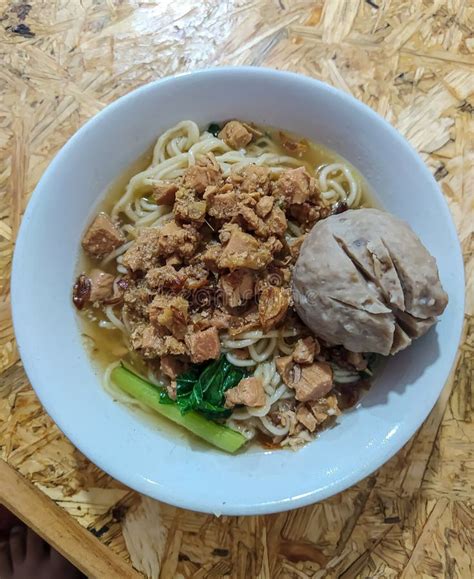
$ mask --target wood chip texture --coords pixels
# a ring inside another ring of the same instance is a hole
[[[472,415],[474,262],[473,258],[474,4],[468,0],[232,0],[225,2],[106,0],[11,2],[0,0],[0,87],[0,371],[0,458],[60,507],[65,517],[72,517],[108,548],[109,558],[120,558],[146,577],[318,578],[387,577],[472,577],[472,532],[474,465],[474,433]],[[25,376],[13,337],[9,291],[12,253],[21,217],[33,188],[53,156],[86,120],[124,93],[157,78],[212,65],[259,65],[300,72],[327,82],[359,98],[395,125],[420,153],[440,185],[456,223],[464,254],[468,286],[465,331],[455,370],[431,416],[404,448],[378,472],[346,491],[320,504],[278,515],[240,518],[208,516],[180,510],[143,497],[119,484],[89,462],[64,437],[42,409]]]

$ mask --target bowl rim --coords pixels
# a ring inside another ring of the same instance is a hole
[[[148,485],[144,480],[118,468],[113,460],[104,461],[104,456],[79,440],[77,435],[70,432],[68,424],[64,423],[59,412],[49,404],[42,388],[33,386],[42,382],[42,377],[33,370],[31,348],[28,342],[28,332],[21,318],[21,299],[18,290],[21,274],[19,255],[23,252],[29,220],[42,200],[41,186],[50,176],[85,133],[94,127],[95,123],[125,103],[138,97],[142,94],[167,84],[186,81],[190,78],[207,76],[211,78],[223,74],[246,75],[250,77],[277,77],[288,82],[306,83],[318,91],[324,91],[345,102],[356,114],[362,113],[379,125],[395,139],[400,146],[408,150],[424,175],[429,178],[436,190],[449,232],[457,239],[456,253],[452,259],[463,265],[462,255],[458,237],[447,202],[431,173],[414,148],[392,125],[367,105],[349,94],[321,81],[301,74],[264,67],[242,66],[225,66],[200,69],[162,78],[140,86],[107,105],[81,126],[58,151],[37,183],[29,201],[21,222],[16,241],[12,267],[11,290],[11,301],[13,324],[18,348],[27,376],[43,407],[63,433],[86,457],[111,476],[141,493],[175,506],[196,511],[213,513],[211,497],[205,505],[201,499],[196,500],[191,497],[177,496],[159,486]],[[364,479],[379,468],[399,451],[420,427],[438,400],[459,355],[459,344],[463,328],[464,290],[459,302],[462,312],[457,312],[458,324],[456,346],[451,356],[449,368],[440,383],[432,405],[419,412],[409,427],[399,431],[386,442],[384,457],[369,460],[358,470],[338,479],[334,483],[307,493],[281,500],[255,503],[219,505],[219,513],[230,515],[254,515],[281,512],[319,502],[344,490]],[[458,284],[465,289],[464,267],[460,267]]]

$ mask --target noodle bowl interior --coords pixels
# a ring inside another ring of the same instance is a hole
[[[328,344],[314,335],[296,315],[291,288],[292,272],[304,238],[316,223],[334,214],[371,205],[365,181],[353,166],[326,148],[280,130],[234,121],[201,129],[193,121],[182,121],[161,135],[151,151],[142,157],[116,184],[101,203],[100,210],[83,237],[79,275],[73,288],[73,300],[80,313],[85,341],[102,372],[104,388],[118,401],[132,405],[151,406],[126,382],[134,374],[142,388],[153,388],[159,398],[155,410],[180,412],[170,418],[213,444],[216,437],[238,432],[241,443],[234,436],[231,449],[216,441],[216,446],[232,452],[253,439],[272,447],[298,448],[334,422],[343,409],[354,405],[371,376],[371,357]],[[198,428],[187,423],[188,417],[197,414],[211,425],[208,433],[204,422]]]

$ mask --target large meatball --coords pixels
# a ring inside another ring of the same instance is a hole
[[[331,344],[340,344],[355,352],[374,352],[386,355],[393,354],[409,345],[413,339],[422,335],[436,322],[436,317],[444,311],[448,298],[440,283],[436,262],[409,226],[389,213],[374,209],[359,209],[332,216],[317,223],[304,241],[293,273],[293,292],[296,310],[301,318],[314,333]]]

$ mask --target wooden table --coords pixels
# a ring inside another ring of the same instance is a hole
[[[183,577],[288,578],[325,577],[473,577],[474,571],[469,550],[469,533],[472,529],[474,434],[470,412],[473,363],[473,294],[468,295],[465,334],[455,372],[431,415],[411,441],[386,466],[351,489],[317,505],[278,515],[243,518],[217,518],[169,507],[132,492],[96,468],[69,443],[43,411],[24,374],[15,345],[9,310],[9,272],[15,237],[29,195],[51,158],[80,125],[115,98],[155,78],[213,65],[260,65],[302,72],[332,84],[364,101],[395,125],[421,153],[446,196],[462,241],[469,287],[473,287],[472,231],[473,217],[474,4],[468,0],[317,0],[139,1],[37,0],[24,4],[0,0],[1,63],[0,148],[0,371],[0,499],[91,577]]]

